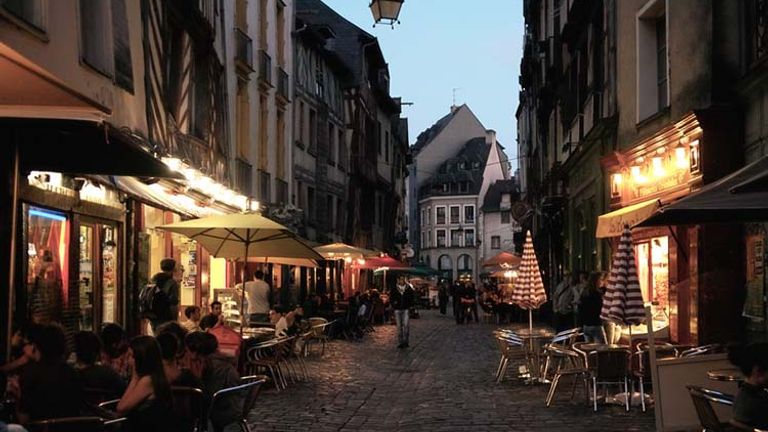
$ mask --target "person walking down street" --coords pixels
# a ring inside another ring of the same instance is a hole
[[[454,318],[458,320],[460,313],[460,302],[462,287],[458,282],[450,283],[450,289],[449,294],[450,292],[453,314]]]
[[[178,317],[180,286],[179,282],[183,274],[183,269],[179,266],[173,258],[165,258],[159,263],[162,271],[152,276],[152,283],[158,288],[162,294],[157,294],[153,296],[152,302],[153,316],[150,320],[152,331],[155,332],[157,326],[169,321],[175,321]]]
[[[448,294],[449,288],[448,290],[448,285],[447,281],[443,280],[440,284],[438,288],[438,301],[440,313],[445,316],[447,311]]]
[[[584,271],[580,271],[575,273],[572,279],[572,283],[571,288],[573,292],[572,297],[573,310],[574,322],[571,324],[579,328],[582,324],[578,320],[579,314],[579,310],[582,294],[586,285],[589,274]]]
[[[586,342],[600,343],[602,344],[606,343],[606,337],[600,316],[602,305],[602,294],[600,290],[599,283],[601,277],[601,273],[592,273],[589,277],[586,285],[582,293],[579,310],[579,322],[581,322],[583,327],[583,331]]]
[[[390,302],[394,311],[396,321],[398,341],[398,348],[407,348],[409,345],[409,311],[415,304],[415,292],[411,284],[409,284],[404,276],[399,276],[395,287],[390,290]]]
[[[272,304],[271,297],[271,289],[268,283],[264,279],[264,274],[260,269],[254,273],[254,280],[245,282],[245,294],[248,305],[248,310],[249,318],[251,323],[265,323],[269,322],[269,311]],[[237,288],[242,290],[242,284],[238,284]]]
[[[469,306],[470,312],[475,323],[479,323],[477,299],[477,291],[473,282],[467,282],[465,288],[463,297]],[[470,317],[464,317],[470,319]]]
[[[556,332],[560,332],[572,328],[574,321],[574,316],[573,312],[574,304],[574,292],[572,284],[571,275],[566,273],[561,281],[556,287],[552,295],[553,303],[553,310],[555,314],[555,326]]]

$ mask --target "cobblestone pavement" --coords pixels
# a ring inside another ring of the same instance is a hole
[[[289,385],[288,390],[278,393],[273,388],[263,393],[250,420],[255,431],[481,431],[485,430],[542,431],[650,431],[654,428],[653,412],[643,413],[636,407],[628,414],[619,406],[601,406],[596,414],[588,407],[581,385],[572,401],[570,381],[564,381],[555,403],[549,409],[543,404],[549,386],[526,386],[512,377],[501,384],[494,383],[493,376],[498,360],[498,356],[491,333],[495,326],[487,324],[456,325],[449,317],[444,317],[435,311],[424,311],[421,319],[411,320],[411,348],[404,350],[395,349],[394,326],[377,326],[375,333],[369,334],[360,342],[334,341],[329,344],[324,357],[320,358],[318,348],[308,362],[310,377],[308,381]]]

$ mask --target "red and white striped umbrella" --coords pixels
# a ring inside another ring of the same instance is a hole
[[[604,297],[601,313],[601,319],[613,322],[623,326],[640,324],[645,322],[644,304],[637,273],[637,269],[629,226],[625,226],[616,251],[614,255],[606,293]]]
[[[532,239],[530,231],[528,231],[523,251],[522,260],[518,269],[518,276],[514,283],[512,294],[512,302],[524,309],[532,310],[537,309],[547,301],[546,293],[544,288],[538,263],[533,246]]]

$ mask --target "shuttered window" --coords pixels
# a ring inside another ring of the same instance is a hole
[[[123,89],[133,92],[133,79],[129,32],[126,7],[125,0],[112,0],[112,15],[113,35],[115,83]]]
[[[109,44],[110,18],[110,3],[98,0],[80,0],[81,53],[82,60],[89,66],[105,75],[112,77],[114,64],[111,54],[111,48]]]

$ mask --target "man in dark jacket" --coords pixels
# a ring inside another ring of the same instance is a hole
[[[180,289],[179,281],[183,274],[183,269],[171,258],[165,258],[160,262],[161,272],[154,275],[151,282],[155,284],[165,293],[165,301],[156,317],[151,321],[153,332],[161,324],[170,321],[175,321],[178,317]]]
[[[398,348],[407,348],[409,345],[409,310],[415,305],[415,292],[411,284],[407,282],[405,276],[400,276],[396,285],[390,291],[390,303],[394,310],[397,328],[398,342]]]

